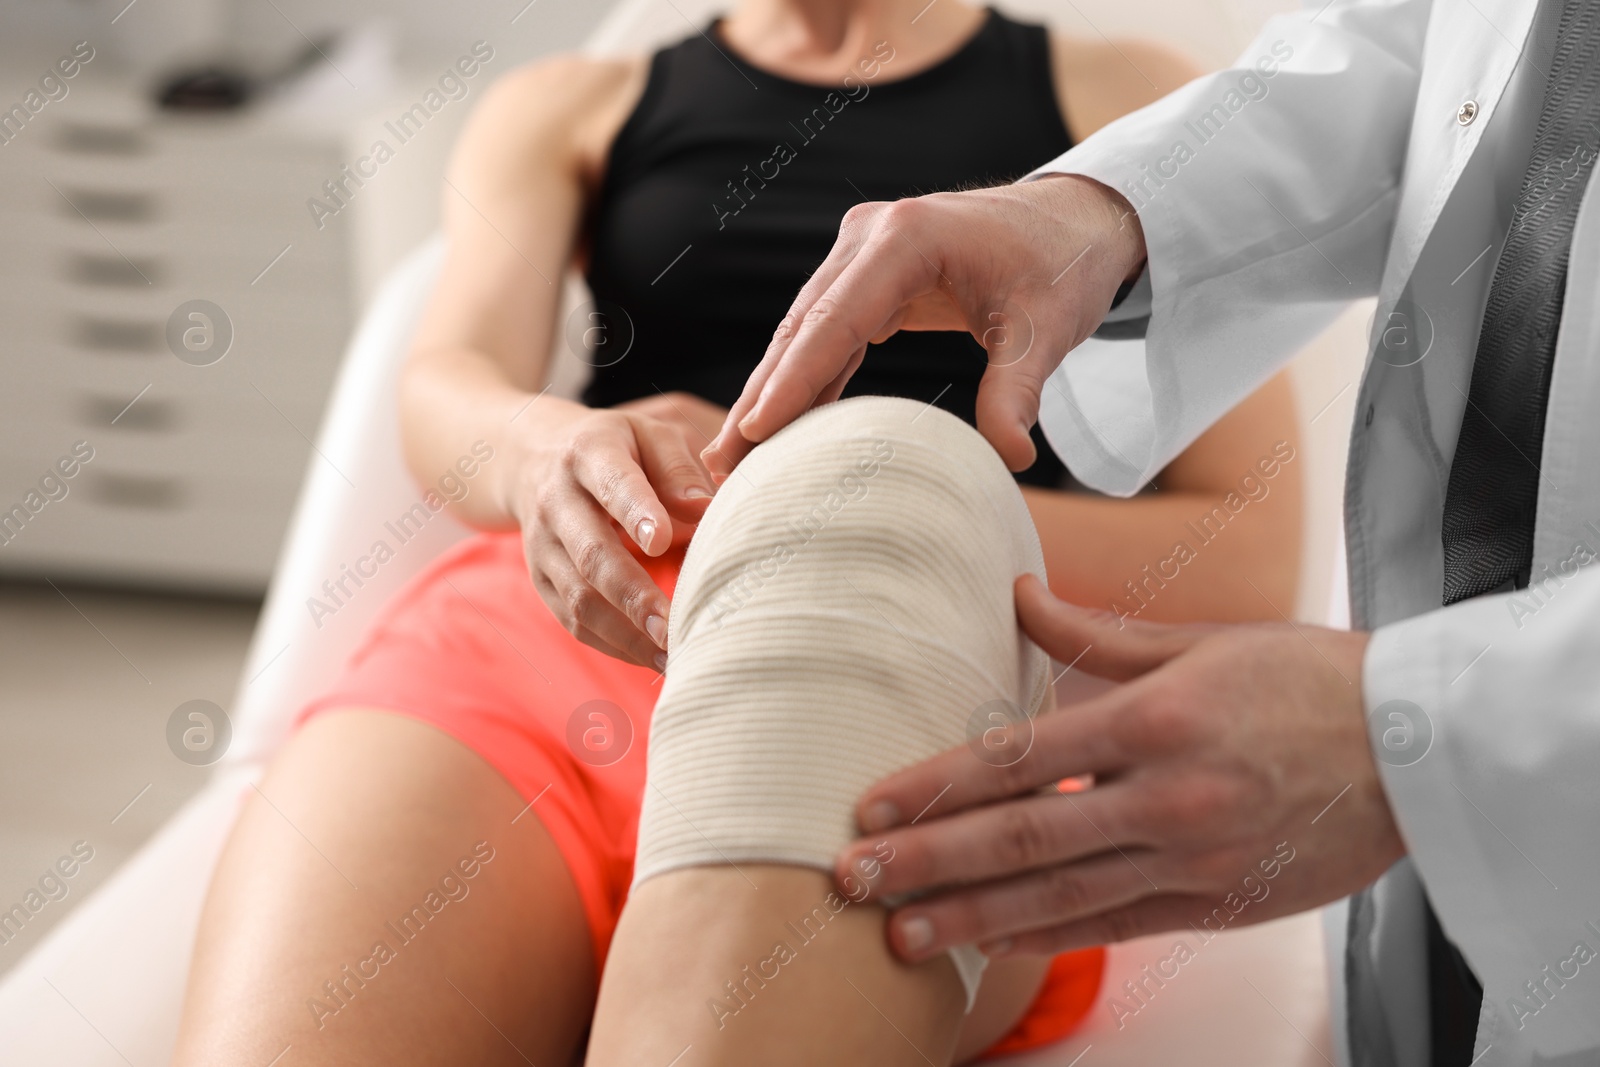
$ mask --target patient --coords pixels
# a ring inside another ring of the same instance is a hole
[[[644,785],[653,709],[696,677],[686,661],[658,674],[684,620],[667,610],[691,536],[710,503],[711,480],[698,459],[808,273],[828,253],[842,215],[856,202],[1011,179],[1191,76],[1182,62],[1149,45],[1068,39],[953,0],[744,0],[728,17],[649,58],[548,60],[506,77],[477,108],[443,191],[449,251],[401,386],[403,434],[410,467],[424,485],[453,470],[475,472],[456,515],[485,531],[438,559],[387,606],[334,687],[302,712],[301,726],[246,801],[216,871],[202,918],[175,1062],[179,1064],[522,1063],[695,1063],[960,1062],[1055,1041],[1079,1020],[1098,984],[1099,952],[994,963],[976,983],[953,955],[916,968],[894,962],[883,943],[881,909],[859,889],[770,993],[708,1005],[770,958],[772,924],[798,920],[833,891],[825,872],[780,859],[660,868],[631,895],[642,805],[648,846],[672,789]],[[1294,455],[1295,423],[1287,383],[1275,379],[1173,461],[1153,492],[1122,502],[1078,492],[1041,440],[1038,463],[1016,477],[1056,594],[1152,619],[1275,617],[1292,604],[1300,533],[1299,467],[1274,461],[1270,493],[1257,464]],[[907,398],[928,421],[971,420],[987,353],[969,335],[903,333],[874,348],[846,392]],[[542,394],[555,342],[581,349],[595,370],[580,404]],[[1245,479],[1250,502],[1174,571],[1165,562]],[[891,627],[859,652],[860,700],[886,675],[861,665],[909,661]],[[737,628],[760,618],[761,591],[739,587],[699,614]],[[560,281],[574,263],[584,269],[595,304],[559,322]],[[690,749],[673,774],[715,779],[705,753]],[[1007,320],[987,340],[998,359],[1027,329]],[[719,492],[768,491],[743,466]],[[722,534],[695,544],[690,557],[718,560]],[[851,806],[857,775],[838,778],[833,803]],[[908,742],[885,755],[897,766],[928,753]],[[869,591],[868,559],[837,561]],[[855,626],[895,608],[887,599],[860,608]],[[740,815],[764,810],[749,798],[728,796]]]

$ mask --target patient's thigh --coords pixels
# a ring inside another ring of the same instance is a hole
[[[591,1012],[596,980],[584,913],[562,858],[545,830],[517,793],[479,757],[446,735],[413,720],[383,712],[352,710],[323,714],[295,735],[256,791],[250,791],[217,869],[204,909],[175,1064],[263,1067],[290,1046],[282,1064],[566,1064],[573,1061]]]
[[[883,936],[884,910],[872,903],[844,904],[826,872],[795,866],[742,864],[735,866],[685,868],[658,875],[635,887],[626,905],[608,957],[587,1060],[589,1067],[630,1067],[641,1064],[705,1067],[758,1063],[772,1067],[870,1062],[875,1067],[923,1067],[963,1062],[1004,1035],[1032,1001],[1049,961],[1003,960],[988,967],[973,1013],[964,1016],[965,993],[948,956],[911,967],[892,958]]]

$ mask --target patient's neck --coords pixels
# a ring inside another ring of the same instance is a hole
[[[963,45],[984,19],[984,10],[959,0],[820,0],[742,0],[721,24],[722,36],[744,59],[793,80],[832,83],[857,70],[859,62],[872,56],[881,41],[893,48],[893,68],[883,72],[884,80],[898,80],[940,62]]]

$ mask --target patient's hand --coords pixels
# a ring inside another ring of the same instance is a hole
[[[725,412],[689,394],[673,393],[627,403],[612,409],[573,409],[555,425],[548,422],[521,444],[519,465],[509,504],[522,529],[525,554],[537,592],[567,630],[581,641],[622,660],[661,669],[667,637],[668,600],[622,541],[618,526],[649,555],[658,556],[688,537],[711,499],[713,482],[697,455]]]
[[[697,453],[708,445],[713,437],[720,431],[728,413],[727,409],[686,392],[675,391],[667,393],[661,393],[617,405],[615,410],[632,411],[673,424],[681,430],[691,449]]]

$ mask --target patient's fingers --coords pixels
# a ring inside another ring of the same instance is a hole
[[[635,440],[639,451],[641,467],[657,497],[675,518],[692,523],[702,516],[712,497],[709,474],[679,428],[655,420],[640,420],[635,422]]]
[[[671,517],[641,465],[641,457],[626,448],[611,434],[597,433],[576,435],[568,457],[568,465],[574,478],[648,555],[656,556],[666,552],[672,540]],[[639,435],[633,434],[636,447]]]
[[[623,662],[654,667],[653,657],[660,653],[651,653],[651,661],[642,661],[636,656],[606,640],[585,625],[580,625],[571,617],[563,590],[574,586],[575,577],[565,577],[559,582],[552,581],[549,574],[571,574],[571,562],[558,542],[550,542],[548,555],[534,556],[534,550],[528,550],[528,567],[533,578],[533,586],[544,604],[569,633],[586,645]]]
[[[559,603],[551,606],[565,627],[576,635],[584,628],[626,654],[625,658],[640,664],[655,666],[666,639],[667,598],[625,546],[593,501],[572,503],[551,517],[548,527],[558,542],[537,561],[559,594]]]
[[[638,663],[636,657],[604,640],[586,627],[573,623],[569,626],[565,616],[565,601],[560,589],[547,574],[547,568],[542,562],[537,566],[530,557],[529,564],[533,582],[539,596],[551,612],[576,639],[583,643],[625,663]],[[553,561],[556,573],[562,573],[570,561],[564,563]],[[554,550],[560,551],[558,544]],[[562,587],[570,583],[563,582]]]

